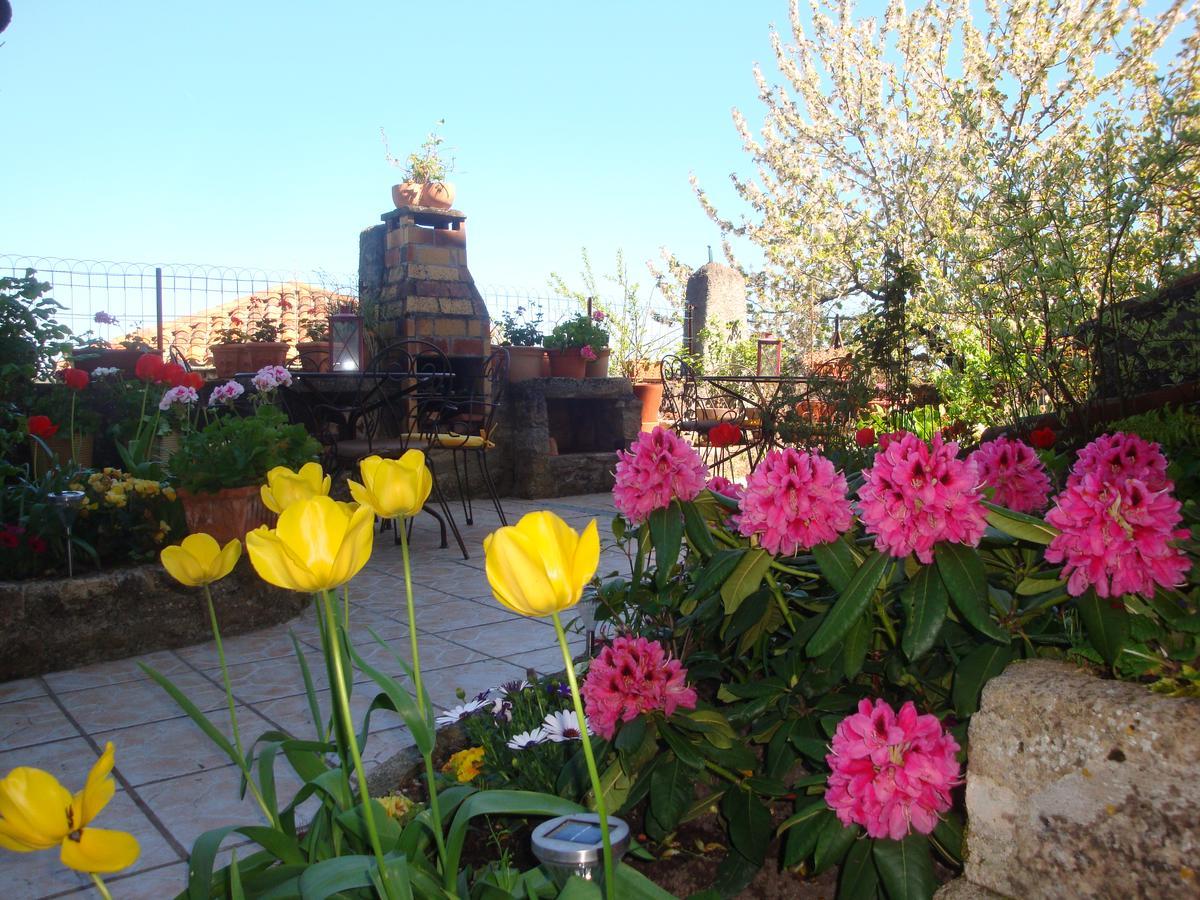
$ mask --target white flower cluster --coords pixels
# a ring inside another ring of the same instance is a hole
[[[234,401],[244,393],[245,389],[241,384],[234,380],[230,380],[225,383],[214,388],[210,395],[208,404],[211,408],[222,403]]]
[[[508,749],[521,750],[547,742],[562,742],[581,739],[582,734],[575,711],[567,710],[547,714],[540,727],[534,730],[517,734],[507,742]],[[585,717],[584,725],[587,733],[592,734],[590,724]]]
[[[257,390],[264,393],[270,392],[281,386],[290,386],[292,382],[292,375],[284,366],[273,365],[260,368],[251,381]]]
[[[198,401],[198,393],[194,388],[183,386],[180,386],[171,388],[165,392],[159,404],[160,411],[167,411],[172,406],[176,404],[189,404]]]
[[[92,379],[97,379],[109,377],[119,374],[122,370],[117,367],[97,367],[91,371]]]
[[[468,716],[488,708],[495,718],[511,721],[512,711],[511,695],[517,694],[530,687],[529,681],[517,680],[497,687],[484,690],[465,703],[455,706],[436,718],[436,724],[441,726],[454,724]]]

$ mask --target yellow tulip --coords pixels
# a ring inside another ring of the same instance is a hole
[[[169,574],[184,585],[195,587],[210,584],[223,578],[231,572],[240,557],[242,549],[241,542],[234,538],[222,548],[211,535],[199,533],[186,536],[180,545],[167,546],[161,551],[160,560]]]
[[[324,474],[321,465],[315,462],[310,462],[302,466],[297,472],[279,465],[267,472],[267,483],[261,487],[261,497],[267,508],[276,513],[281,513],[293,503],[315,496],[328,496],[331,484],[331,477]]]
[[[262,526],[246,535],[246,546],[252,565],[264,580],[279,587],[304,592],[314,592],[333,589],[349,581],[369,560],[373,545],[374,515],[370,508],[363,506],[356,508],[323,495],[292,503],[281,513],[275,530]]]
[[[369,507],[381,518],[409,517],[416,516],[424,506],[432,487],[432,476],[425,462],[425,455],[420,450],[409,450],[398,459],[384,459],[378,456],[371,456],[361,460],[359,466],[363,481],[362,485],[352,480],[348,482],[352,497],[361,504]]]
[[[40,769],[25,767],[14,768],[0,783],[0,846],[18,852],[30,852],[59,847],[62,864],[76,870],[91,873],[115,872],[133,864],[141,852],[137,840],[126,832],[87,827],[114,795],[115,783],[111,776],[114,760],[114,744],[108,742],[104,753],[91,769],[84,789],[73,796],[50,774]]]
[[[579,535],[554,513],[546,511],[528,513],[514,526],[502,527],[484,540],[486,575],[496,598],[501,604],[522,615],[545,616],[571,607],[578,603],[584,587],[594,575],[599,562],[599,539],[595,520]]]

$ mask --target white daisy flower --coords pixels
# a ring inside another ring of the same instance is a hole
[[[547,714],[542,724],[542,730],[547,740],[558,742],[581,739],[581,733],[575,711],[566,710]],[[587,723],[585,717],[585,728]]]
[[[547,737],[541,728],[536,730],[520,733],[513,736],[507,743],[508,748],[514,750],[522,750],[545,742]]]
[[[436,718],[436,724],[440,726],[455,724],[463,718],[476,712],[488,705],[486,701],[476,700],[472,700],[452,708]]]

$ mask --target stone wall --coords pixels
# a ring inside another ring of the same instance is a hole
[[[200,643],[212,638],[203,590],[181,586],[156,563],[67,578],[0,582],[0,681],[72,668],[90,663],[124,658],[152,651]],[[244,557],[230,576],[211,587],[222,636],[231,636],[294,618],[310,600],[309,596],[276,588],[258,578]]]
[[[685,339],[689,352],[703,356],[704,349],[701,345],[701,332],[707,327],[712,335],[721,335],[728,326],[736,324],[743,338],[750,335],[747,326],[747,305],[744,277],[735,269],[711,261],[693,272],[687,281],[685,299],[687,314],[685,325]]]
[[[1144,897],[1199,897],[1200,887],[1200,700],[1162,697],[1139,685],[1101,679],[1067,664],[1037,660],[1016,663],[985,687],[980,711],[972,718],[966,793],[968,828],[965,880],[972,886],[1013,898]],[[986,895],[957,893],[970,888],[960,883],[943,889],[942,897]]]

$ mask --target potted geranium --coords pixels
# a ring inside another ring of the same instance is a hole
[[[390,155],[386,134],[381,130],[385,147],[385,157],[390,164],[402,169],[403,181],[392,187],[392,196],[396,207],[413,206],[423,206],[438,209],[450,209],[455,195],[455,186],[445,180],[448,173],[453,170],[453,159],[444,159],[441,154],[441,146],[444,140],[436,131],[429,133],[419,152],[410,153],[405,162]],[[439,120],[438,127],[444,124],[444,120]]]
[[[297,341],[295,348],[303,371],[328,371],[330,362],[330,330],[328,316],[302,317],[298,323],[305,340]]]
[[[596,319],[586,313],[579,313],[557,324],[543,342],[549,355],[551,376],[581,378],[586,376],[588,363],[598,360],[598,351],[608,348],[608,333]]]
[[[499,327],[502,334],[502,345],[509,349],[509,382],[518,382],[542,376],[542,364],[545,353],[542,343],[542,311],[536,305],[528,311],[522,306],[515,310],[516,315],[509,311],[502,313],[499,319]]]
[[[287,358],[288,344],[280,339],[280,324],[268,308],[265,300],[256,296],[250,298],[246,318],[242,318],[235,313],[229,316],[227,324],[214,330],[214,342],[210,347],[217,378],[229,378],[240,372],[257,371],[266,366],[282,366]]]

